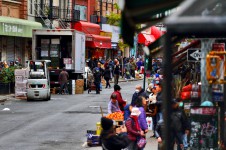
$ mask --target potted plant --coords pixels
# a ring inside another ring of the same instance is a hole
[[[1,86],[0,94],[9,94],[13,92],[14,92],[14,86],[15,80],[14,71],[16,68],[15,66],[11,66],[8,68],[3,68],[0,73],[0,88]]]

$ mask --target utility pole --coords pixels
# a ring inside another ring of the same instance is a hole
[[[102,0],[100,0],[100,28],[102,31]]]
[[[53,12],[52,14],[53,8],[53,0],[50,0],[49,7],[50,7],[49,10],[49,15],[50,25],[50,29],[53,29],[52,22],[53,24],[53,19],[52,21],[53,17]]]

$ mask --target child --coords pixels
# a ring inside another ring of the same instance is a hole
[[[110,114],[116,112],[120,112],[121,111],[119,107],[117,99],[117,95],[116,94],[112,94],[111,97],[111,99],[108,105],[108,113]]]

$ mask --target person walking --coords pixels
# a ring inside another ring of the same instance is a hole
[[[121,87],[118,85],[114,85],[114,92],[111,94],[115,94],[117,96],[117,100],[121,111],[124,111],[124,108],[126,104],[126,102],[127,101],[123,100],[120,90],[121,90]]]
[[[177,150],[187,149],[187,145],[184,145],[184,144],[183,140],[187,138],[184,136],[187,136],[189,134],[190,130],[190,125],[187,117],[184,111],[185,110],[180,109],[179,107],[178,100],[174,99],[173,99],[171,103],[172,108],[172,112],[170,118],[171,116],[171,126],[170,126],[172,133],[172,137],[174,137],[174,140],[172,144],[177,143]]]
[[[68,93],[68,89],[67,82],[68,84],[69,75],[65,68],[63,68],[59,76],[60,90],[59,94],[62,94],[63,89],[64,90],[64,94],[70,94]]]
[[[109,81],[111,76],[111,72],[109,68],[109,66],[107,66],[104,71],[104,78],[106,82],[106,87],[104,88],[109,88],[107,87],[111,88],[110,82]]]
[[[119,105],[117,99],[117,95],[116,94],[112,94],[111,97],[111,99],[108,105],[108,114],[110,114],[116,112],[121,112],[120,107],[119,109]]]
[[[156,126],[156,130],[154,131],[155,133],[155,137],[157,138],[158,146],[158,150],[161,150],[163,145],[164,138],[163,134],[164,130],[164,122],[161,118],[161,120],[159,120]]]
[[[146,99],[144,97],[140,96],[137,98],[136,105],[136,107],[139,108],[140,112],[141,112],[138,118],[138,120],[141,130],[145,133],[149,132],[148,131],[148,128],[146,118],[146,113],[145,109],[146,103]]]
[[[125,69],[125,77],[126,79],[130,79],[131,78],[130,75],[131,69],[132,67],[129,60],[126,60]]]
[[[140,112],[139,108],[133,107],[135,108],[132,108],[131,114],[129,118],[126,121],[126,125],[128,137],[131,141],[131,144],[129,146],[129,150],[139,150],[138,146],[137,145],[137,139],[141,137],[144,137],[145,135],[143,131],[141,129],[139,123],[138,118],[141,112]]]
[[[100,142],[103,150],[120,150],[125,149],[129,146],[130,142],[130,141],[126,133],[127,131],[125,126],[121,126],[119,131],[118,129],[116,133],[113,127],[113,121],[104,117],[102,117],[101,120],[101,125],[103,130],[102,131],[100,137]]]
[[[100,94],[100,87],[101,79],[103,72],[102,67],[101,69],[101,64],[99,63],[98,62],[98,66],[93,69],[94,82],[96,87],[96,94]]]
[[[135,71],[137,67],[137,66],[135,62],[134,58],[132,58],[130,59],[131,67],[131,75],[134,79],[135,77]]]
[[[120,72],[120,65],[118,60],[116,59],[115,58],[114,72],[114,84],[117,85],[118,83]]]

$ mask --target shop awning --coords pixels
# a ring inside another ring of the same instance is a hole
[[[100,26],[97,24],[87,22],[81,21],[77,22],[76,22],[72,28],[85,33],[86,34],[91,34],[100,35]]]
[[[86,36],[86,47],[97,48],[106,49],[110,49],[111,47],[112,42],[111,44],[111,38],[109,37],[102,36],[98,35],[88,34]]]
[[[141,24],[146,24],[147,27],[155,24],[162,21],[165,16],[167,16],[172,13],[172,9],[178,6],[183,0],[138,0],[140,1],[134,0],[125,0],[125,6],[123,11],[122,12],[122,19],[121,28],[122,36],[125,42],[131,46],[133,46],[134,42],[134,33],[139,31],[143,29],[137,29],[136,25]]]
[[[139,33],[138,36],[138,43],[141,44],[145,44],[143,45],[148,46],[149,44],[154,42],[155,41],[155,37],[152,35],[143,33]]]
[[[37,22],[25,20],[23,19],[14,18],[10,17],[0,16],[0,35],[11,36],[23,37],[27,37],[31,38],[32,36],[32,30],[35,29],[40,29],[42,28],[42,24]]]

